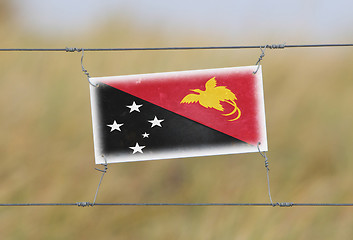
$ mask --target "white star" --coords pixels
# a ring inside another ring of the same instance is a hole
[[[112,127],[111,128],[110,132],[114,131],[115,130],[121,131],[120,127],[124,125],[123,123],[119,124],[114,120],[113,124],[109,125],[106,126]]]
[[[146,147],[144,146],[140,146],[138,145],[140,144],[136,143],[135,147],[128,147],[133,150],[133,153],[131,154],[134,154],[138,152],[143,153],[142,149]]]
[[[140,112],[139,108],[143,106],[141,103],[141,105],[137,105],[135,102],[135,101],[131,104],[133,105],[128,106],[130,105],[126,106],[126,107],[130,108],[130,113],[134,111]]]
[[[149,134],[145,132],[145,133],[142,134],[143,138],[149,138],[149,135],[151,134]]]
[[[152,123],[151,129],[152,128],[155,126],[157,126],[162,127],[161,122],[165,121],[163,120],[165,119],[160,119],[160,120],[155,116],[153,120],[148,120],[148,122]]]

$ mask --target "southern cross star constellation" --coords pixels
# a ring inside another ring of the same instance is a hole
[[[147,146],[139,145],[138,141],[142,136],[142,140],[150,137],[150,133],[146,132],[141,133],[140,134],[138,138],[136,134],[136,138],[137,137],[135,140],[136,142],[135,146],[131,146],[129,147],[132,151],[131,155],[132,154],[140,153],[143,154],[143,149]],[[107,124],[106,126],[110,127],[110,132],[117,131],[122,132],[123,135],[125,130],[130,131],[125,127],[125,125],[123,129],[120,128],[125,124],[126,124],[128,128],[130,122],[124,122],[118,123],[116,119],[112,124]],[[161,123],[166,119],[160,119],[156,116],[154,116],[153,120],[145,120],[150,123],[151,123],[151,128],[155,127],[159,127],[163,128]],[[139,104],[134,101],[133,101],[131,105],[126,105],[126,107],[130,109],[129,113],[131,113],[135,111],[140,113],[140,109],[143,105],[144,104]]]

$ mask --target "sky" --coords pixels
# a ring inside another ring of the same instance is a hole
[[[138,26],[144,29],[156,26],[172,36],[178,32],[183,30],[202,33],[226,35],[238,42],[242,42],[251,38],[256,42],[261,42],[262,35],[280,42],[288,42],[299,37],[306,40],[317,43],[336,42],[348,42],[353,36],[351,29],[353,25],[353,0],[299,0],[295,1],[279,0],[233,0],[181,0],[177,1],[149,0],[80,0],[11,0],[17,10],[16,19],[18,25],[28,30],[44,34],[66,34],[79,33],[97,28],[107,20],[118,19],[122,16],[134,20]]]

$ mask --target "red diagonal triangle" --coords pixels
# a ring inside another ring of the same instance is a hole
[[[264,117],[260,116],[262,107],[259,98],[262,97],[262,89],[259,89],[259,85],[258,80],[249,67],[244,70],[237,68],[226,68],[224,69],[203,70],[167,73],[163,73],[136,75],[114,77],[100,78],[99,80],[106,84],[178,114],[250,144],[255,145],[260,141],[261,136],[261,124],[264,123]],[[234,107],[225,102],[220,102],[224,108],[224,112],[211,108],[204,107],[198,103],[181,103],[181,101],[187,94],[194,93],[189,89],[199,89],[204,91],[206,82],[210,79],[215,77],[218,86],[224,86],[235,94],[237,99],[235,101],[241,112],[241,117],[234,121],[228,121],[235,118],[238,112],[231,116],[225,116],[221,114],[233,112]]]

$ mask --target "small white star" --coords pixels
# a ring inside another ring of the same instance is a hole
[[[119,124],[114,120],[113,124],[109,125],[106,126],[112,127],[111,128],[110,132],[114,131],[115,130],[121,131],[120,127],[124,125],[123,123]]]
[[[131,104],[133,105],[128,106],[130,105],[126,106],[126,107],[130,108],[130,113],[134,111],[140,112],[139,108],[143,106],[141,103],[141,105],[137,105],[135,102],[135,101]]]
[[[163,120],[165,119],[160,119],[160,120],[155,116],[153,120],[148,120],[148,122],[152,123],[151,129],[152,128],[155,126],[157,126],[162,127],[161,122],[165,121]]]
[[[133,147],[128,147],[133,150],[133,153],[131,154],[134,154],[138,152],[143,153],[142,149],[146,147],[144,146],[139,146],[139,145],[137,142],[136,145]]]
[[[145,132],[145,133],[142,134],[143,138],[149,138],[149,135],[151,134],[149,134]]]

